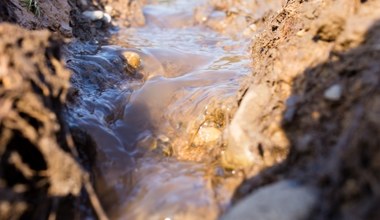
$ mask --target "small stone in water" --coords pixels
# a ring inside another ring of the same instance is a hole
[[[98,10],[96,11],[84,11],[82,14],[83,16],[92,21],[102,20],[104,16],[104,13],[102,11]]]
[[[201,127],[198,132],[198,136],[201,141],[205,143],[215,142],[216,141],[220,138],[221,134],[221,131],[219,129],[212,127]]]
[[[147,151],[151,151],[156,149],[157,147],[157,140],[151,136],[149,135],[145,137],[138,141],[137,146],[138,148],[143,149]]]
[[[170,144],[166,143],[167,144],[163,143],[160,143],[158,147],[160,152],[165,156],[172,156],[173,152],[173,150]]]
[[[324,96],[327,100],[336,101],[340,100],[340,99],[342,95],[342,86],[338,84],[334,84],[326,90],[325,89]]]
[[[170,141],[169,137],[166,136],[162,134],[161,134],[157,136],[158,140],[160,140],[162,142],[166,143]]]
[[[128,51],[126,51],[122,53],[123,58],[126,60],[128,65],[134,69],[138,69],[141,65],[141,60],[140,55],[134,52]]]

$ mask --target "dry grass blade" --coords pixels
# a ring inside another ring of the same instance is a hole
[[[21,0],[21,2],[22,6],[27,8],[29,12],[30,10],[35,16],[40,17],[41,15],[41,9],[40,9],[38,0]]]

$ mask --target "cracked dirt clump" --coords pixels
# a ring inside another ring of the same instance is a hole
[[[67,141],[68,134],[62,122],[61,110],[66,97],[66,93],[69,86],[69,78],[71,74],[64,68],[60,60],[60,48],[61,42],[56,39],[47,31],[39,31],[31,32],[9,24],[0,24],[0,31],[0,80],[0,192],[1,196],[0,203],[0,219],[6,219],[17,216],[39,219],[46,219],[50,212],[58,211],[60,204],[69,196],[79,196],[82,188],[83,171],[73,157],[72,152]]]

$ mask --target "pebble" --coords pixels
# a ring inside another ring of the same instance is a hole
[[[106,13],[111,14],[112,14],[113,8],[112,6],[108,5],[106,5],[105,8]]]
[[[307,32],[303,29],[299,31],[295,34],[299,37],[303,37],[306,33]]]
[[[288,123],[292,121],[293,120],[295,115],[296,115],[297,109],[297,105],[299,101],[299,97],[295,95],[292,95],[287,99],[286,104],[286,110],[283,118],[284,120],[284,122]]]
[[[316,190],[310,187],[301,185],[292,180],[284,180],[279,182],[269,185],[259,189],[246,197],[234,206],[231,209],[226,215],[221,218],[223,220],[251,219],[266,220],[303,220],[307,219],[315,206],[318,198]]]
[[[122,53],[123,58],[125,59],[128,65],[134,69],[136,69],[140,68],[141,64],[141,60],[140,55],[135,52],[127,51],[126,51]]]
[[[201,142],[206,143],[211,143],[216,141],[220,138],[222,133],[221,132],[219,129],[212,127],[201,127],[198,132],[198,138],[199,138]]]
[[[170,141],[169,137],[168,137],[165,135],[161,134],[157,136],[157,139],[164,143],[168,143]]]
[[[168,156],[168,157],[173,155],[173,150],[172,146],[166,143],[167,144],[161,144],[159,145],[159,149],[164,156]]]
[[[147,151],[151,151],[156,149],[157,147],[157,140],[151,135],[144,134],[147,136],[141,138],[137,143],[137,148],[146,150]]]
[[[89,6],[88,5],[87,1],[85,0],[80,0],[80,4],[85,7]]]
[[[97,10],[95,11],[85,11],[81,14],[85,17],[91,21],[97,21],[101,20],[105,22],[106,23],[110,23],[112,20],[111,16],[107,13],[102,12],[104,11]]]
[[[257,27],[256,24],[252,24],[248,27],[250,28],[252,32],[256,32],[257,31]]]
[[[334,101],[339,101],[342,95],[342,86],[338,84],[334,84],[326,90],[325,89],[324,96],[327,100]]]
[[[101,10],[98,10],[94,11],[84,11],[82,14],[83,16],[92,21],[102,20],[104,16],[104,12],[100,11]]]

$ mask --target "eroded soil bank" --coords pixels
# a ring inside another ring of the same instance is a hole
[[[379,100],[379,54],[379,1],[287,1],[280,10],[266,17],[263,28],[253,37],[252,50],[254,67],[253,74],[253,81],[231,123],[228,148],[230,162],[235,166],[252,165],[247,171],[252,178],[246,180],[235,194],[236,202],[249,193],[256,190],[258,198],[264,193],[257,189],[265,189],[268,183],[267,190],[286,180],[296,180],[300,185],[292,188],[312,187],[309,194],[316,193],[315,204],[311,206],[299,206],[310,210],[305,213],[305,219],[378,219],[380,214],[378,209],[379,203],[379,132],[380,127]],[[277,164],[278,152],[288,151],[285,161]],[[261,207],[278,210],[272,199]],[[290,197],[282,198],[283,202],[292,201]],[[276,165],[263,171],[258,167],[266,167]],[[255,109],[262,109],[254,114]],[[249,197],[255,198],[255,193]]]
[[[62,52],[64,41],[73,36],[79,39],[101,39],[108,34],[109,23],[101,22],[92,22],[81,14],[83,10],[101,10],[103,6],[102,2],[78,1],[3,1],[0,7],[0,46],[1,50],[0,63],[0,213],[0,219],[77,219],[92,218],[107,219],[93,186],[93,177],[94,145],[89,136],[81,130],[74,133],[82,138],[73,140],[67,121],[65,106],[70,93],[70,79],[72,74],[65,66]],[[127,7],[136,4],[130,4],[126,1],[125,13],[129,13]],[[142,16],[136,12],[136,16]],[[40,31],[29,31],[36,29]]]
[[[0,163],[0,219],[92,218],[139,219],[378,219],[380,214],[377,208],[380,204],[379,149],[380,112],[379,81],[379,24],[380,6],[377,0],[357,1],[332,0],[310,1],[281,0],[233,1],[214,0],[208,1],[70,1],[41,2],[29,8],[19,1],[8,1],[0,6],[0,20],[17,23],[28,29],[50,29],[43,31],[32,32],[1,22],[0,27]],[[137,56],[143,64],[130,63]],[[83,16],[95,10],[100,12]]]

